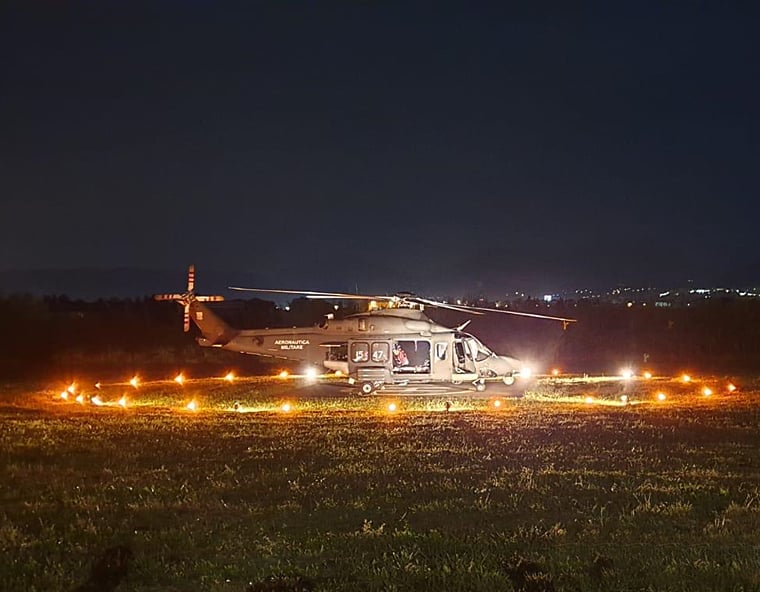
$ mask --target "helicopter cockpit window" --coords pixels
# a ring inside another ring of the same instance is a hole
[[[351,361],[354,363],[363,363],[369,361],[369,344],[365,342],[355,342],[351,344]]]
[[[485,360],[494,355],[495,355],[490,349],[473,337],[469,336],[464,339],[466,348],[471,359],[480,362]]]
[[[367,331],[367,319],[363,318],[359,318],[361,319],[358,319],[358,330],[361,331]]]
[[[390,348],[388,343],[384,342],[373,342],[371,348],[371,358],[373,362],[384,363],[388,361]]]
[[[447,343],[443,342],[435,343],[435,349],[436,359],[441,361],[446,359],[447,349]]]

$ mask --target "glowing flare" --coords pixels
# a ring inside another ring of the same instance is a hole
[[[289,374],[290,373],[286,370],[282,370],[278,375],[279,378],[284,379],[288,378]]]
[[[524,378],[527,378],[531,377],[532,373],[532,368],[528,367],[525,367],[520,370],[520,376]]]
[[[652,377],[653,376],[651,372],[647,371],[644,374],[644,378],[647,379],[651,379]]]
[[[97,406],[101,406],[104,404],[101,398],[97,395],[91,398],[91,402],[92,404]]]
[[[182,372],[180,373],[175,376],[174,380],[177,384],[182,385],[183,385],[186,379]]]
[[[290,412],[292,408],[291,404],[286,402],[287,403],[283,403],[281,407],[282,412],[286,413]]]
[[[234,373],[230,371],[223,377],[224,380],[231,383],[232,382],[234,381],[235,377]]]
[[[657,395],[657,399],[660,401],[665,401],[666,399],[667,398],[665,393],[661,392],[660,391]]]
[[[552,375],[554,376],[558,376],[560,374],[560,370],[556,368],[552,370]]]
[[[69,392],[66,390],[65,390],[60,393],[60,398],[64,400],[68,400]]]
[[[94,386],[95,386],[96,389],[100,390],[102,385],[101,384],[100,382],[96,382]]]
[[[729,392],[734,392],[737,388],[733,383],[729,383],[727,386],[728,393]]]
[[[704,387],[703,391],[702,389],[702,394],[706,397],[708,397],[712,395],[713,393],[712,389],[708,387]]]
[[[594,398],[590,396],[587,396],[585,399],[585,403],[587,404],[591,404],[594,403]]]
[[[681,378],[683,382],[687,383],[691,381],[691,376],[687,374],[683,374]]]
[[[387,405],[387,410],[392,413],[393,411],[394,413],[397,409],[397,407],[396,403],[392,402]]]
[[[622,401],[625,405],[628,401],[628,396],[624,394],[620,397],[621,403]]]
[[[68,393],[73,394],[75,393],[76,388],[76,384],[72,382],[67,388]]]
[[[315,379],[317,376],[317,371],[315,368],[311,367],[306,370],[306,377],[310,379]]]
[[[123,408],[126,408],[127,404],[127,399],[125,395],[119,399],[118,404],[120,406]]]
[[[634,374],[632,370],[630,369],[623,369],[621,372],[621,376],[625,379],[627,380],[633,378]]]
[[[493,401],[493,405],[495,408],[499,408],[501,405],[501,401],[497,399]]]
[[[343,376],[343,372],[340,370],[336,370],[335,372],[335,376],[337,377],[341,377]]]
[[[135,375],[130,379],[129,384],[134,388],[138,388],[140,381],[139,377]]]
[[[195,400],[192,400],[187,404],[186,408],[191,411],[196,411],[198,406]]]
[[[84,403],[84,396],[81,394],[79,394],[75,399],[77,403],[82,404]]]

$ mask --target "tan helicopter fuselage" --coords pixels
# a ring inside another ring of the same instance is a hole
[[[201,345],[217,347],[238,352],[302,362],[340,372],[362,385],[362,390],[369,392],[381,384],[439,382],[478,382],[481,386],[486,379],[499,378],[509,385],[520,370],[520,362],[514,358],[496,355],[470,334],[434,323],[419,309],[399,308],[374,310],[338,320],[328,319],[322,325],[305,328],[234,330],[228,327],[204,304],[193,302],[190,307],[191,317],[202,331]]]

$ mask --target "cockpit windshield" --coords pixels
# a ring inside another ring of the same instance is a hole
[[[471,358],[472,359],[479,362],[486,360],[486,359],[495,355],[491,350],[477,339],[471,335],[463,333],[459,335],[464,343],[467,350]]]

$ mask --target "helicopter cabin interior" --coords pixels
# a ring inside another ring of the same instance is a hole
[[[433,379],[450,380],[453,375],[475,373],[475,367],[467,345],[461,339],[449,335],[445,337],[428,339],[422,338],[373,338],[350,340],[348,344],[348,352],[349,374],[369,377],[370,370],[373,376],[378,376],[378,371],[382,371],[385,380],[404,380],[413,379],[428,380]]]

